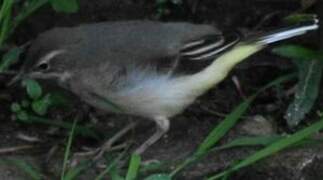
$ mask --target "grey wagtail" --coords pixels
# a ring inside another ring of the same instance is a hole
[[[269,44],[303,34],[309,31],[318,29],[318,20],[314,19],[309,23],[301,23],[295,26],[281,29],[258,36],[244,39],[227,37],[214,26],[178,22],[174,23],[166,23],[146,21],[107,22],[83,25],[70,28],[56,28],[41,34],[34,40],[27,52],[25,64],[19,76],[38,79],[50,79],[55,81],[62,87],[72,92],[82,100],[91,105],[106,112],[123,113],[131,115],[144,117],[145,119],[154,121],[156,125],[156,132],[136,149],[135,153],[142,153],[170,129],[170,118],[180,113],[197,98],[216,85],[224,79],[235,65],[248,57],[264,48]],[[193,72],[184,70],[192,70],[186,62],[193,62],[198,64],[207,60],[211,62],[207,66]],[[122,131],[123,135],[130,128],[126,128]],[[107,145],[111,145],[108,140]]]

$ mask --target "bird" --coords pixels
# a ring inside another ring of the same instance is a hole
[[[141,154],[162,137],[170,129],[170,119],[176,115],[181,113],[199,97],[215,86],[224,79],[235,65],[273,43],[300,35],[319,28],[318,18],[312,20],[247,38],[243,38],[236,33],[227,34],[212,25],[183,22],[162,22],[143,20],[104,22],[85,24],[73,27],[58,27],[39,34],[32,42],[26,53],[26,59],[16,79],[30,78],[54,81],[59,86],[71,92],[84,102],[107,113],[125,114],[154,121],[156,125],[156,130],[145,142],[136,149],[134,153]],[[121,134],[125,134],[129,127],[122,130]]]

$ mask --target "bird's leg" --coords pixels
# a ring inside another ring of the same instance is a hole
[[[130,124],[129,124],[118,132],[116,134],[103,144],[101,148],[99,148],[99,152],[94,158],[94,160],[97,160],[101,158],[104,153],[110,149],[111,149],[112,145],[128,132],[129,132],[129,130],[133,129],[137,124],[137,122],[130,122]]]
[[[147,140],[138,148],[133,152],[136,154],[141,154],[149,147],[157,141],[168,131],[170,127],[170,123],[168,119],[165,117],[157,117],[152,120],[154,120],[156,124],[156,128],[157,128],[154,134]]]

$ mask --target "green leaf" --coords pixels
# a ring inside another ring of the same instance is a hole
[[[22,49],[17,47],[13,48],[5,54],[2,57],[0,64],[0,72],[2,72],[8,70],[9,67],[17,61],[19,57],[22,52]]]
[[[245,159],[236,164],[232,167],[227,170],[208,178],[208,180],[213,180],[218,179],[229,174],[242,168],[250,165],[260,160],[276,153],[293,145],[302,141],[307,138],[316,133],[320,130],[323,129],[323,118],[317,122],[308,127],[304,128],[304,129],[297,132],[292,135],[277,141],[257,152],[251,155]]]
[[[58,12],[70,13],[74,13],[78,11],[79,7],[78,2],[77,0],[52,0],[48,1],[50,2],[54,10]]]
[[[278,55],[289,58],[293,59],[304,60],[309,61],[315,59],[323,59],[323,53],[306,48],[302,46],[296,45],[281,45],[283,46],[279,46],[273,49],[272,52]]]
[[[274,48],[274,52],[279,55],[290,58],[292,58],[298,69],[298,75],[299,81],[297,85],[295,96],[294,100],[289,106],[286,112],[285,117],[290,128],[299,124],[303,120],[305,116],[312,108],[318,95],[321,80],[323,64],[323,55],[321,52],[312,50],[301,46],[289,45],[287,46],[281,46],[275,49]]]
[[[16,116],[18,120],[21,120],[19,121],[30,123],[29,120],[29,116],[27,112],[25,111],[20,111],[18,112],[17,112]]]
[[[69,102],[67,97],[65,96],[64,95],[64,94],[56,92],[54,92],[49,95],[51,95],[50,100],[51,98],[51,105],[56,106],[63,106],[65,107],[69,105]]]
[[[40,99],[36,100],[32,102],[32,107],[33,111],[39,115],[43,116],[44,115],[48,112],[47,111],[51,104],[51,98],[50,94],[47,94],[47,95]]]
[[[134,153],[131,157],[131,158],[128,171],[126,176],[126,180],[135,180],[137,176],[138,170],[140,166],[141,158],[139,155],[135,154]]]
[[[315,51],[299,46],[288,45],[290,46],[284,46],[278,47],[274,52],[278,54],[286,57],[293,58],[293,62],[297,65],[299,72],[299,82],[296,91],[294,100],[289,106],[286,112],[285,117],[289,126],[292,127],[298,125],[305,116],[311,109],[318,95],[319,87],[321,79],[323,64],[320,60],[323,56],[320,52]]]
[[[320,86],[323,64],[322,62],[314,60],[310,61],[299,61],[295,60],[294,62],[298,65],[299,73],[299,81],[296,90],[294,100],[289,106],[286,112],[285,117],[289,126],[293,127],[299,124],[303,120],[305,116],[312,108],[314,104],[316,99],[317,99]]]
[[[19,104],[15,102],[11,104],[11,111],[15,113],[19,112],[20,110],[21,112],[21,108],[20,104]]]
[[[36,100],[40,98],[42,94],[42,89],[39,83],[36,81],[32,79],[27,79],[23,81],[23,84],[26,88],[27,93],[30,98],[34,100]]]
[[[150,176],[145,178],[144,180],[171,180],[172,179],[171,176],[170,176],[166,174],[152,174],[154,175],[150,175]]]
[[[295,24],[303,22],[307,22],[312,21],[317,18],[317,15],[315,14],[293,14],[288,16],[283,19],[284,21],[290,24]]]

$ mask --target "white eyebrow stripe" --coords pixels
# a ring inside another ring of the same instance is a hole
[[[62,49],[58,50],[56,50],[52,51],[41,58],[41,60],[39,64],[44,63],[49,63],[47,62],[56,56],[66,52],[66,50]]]

